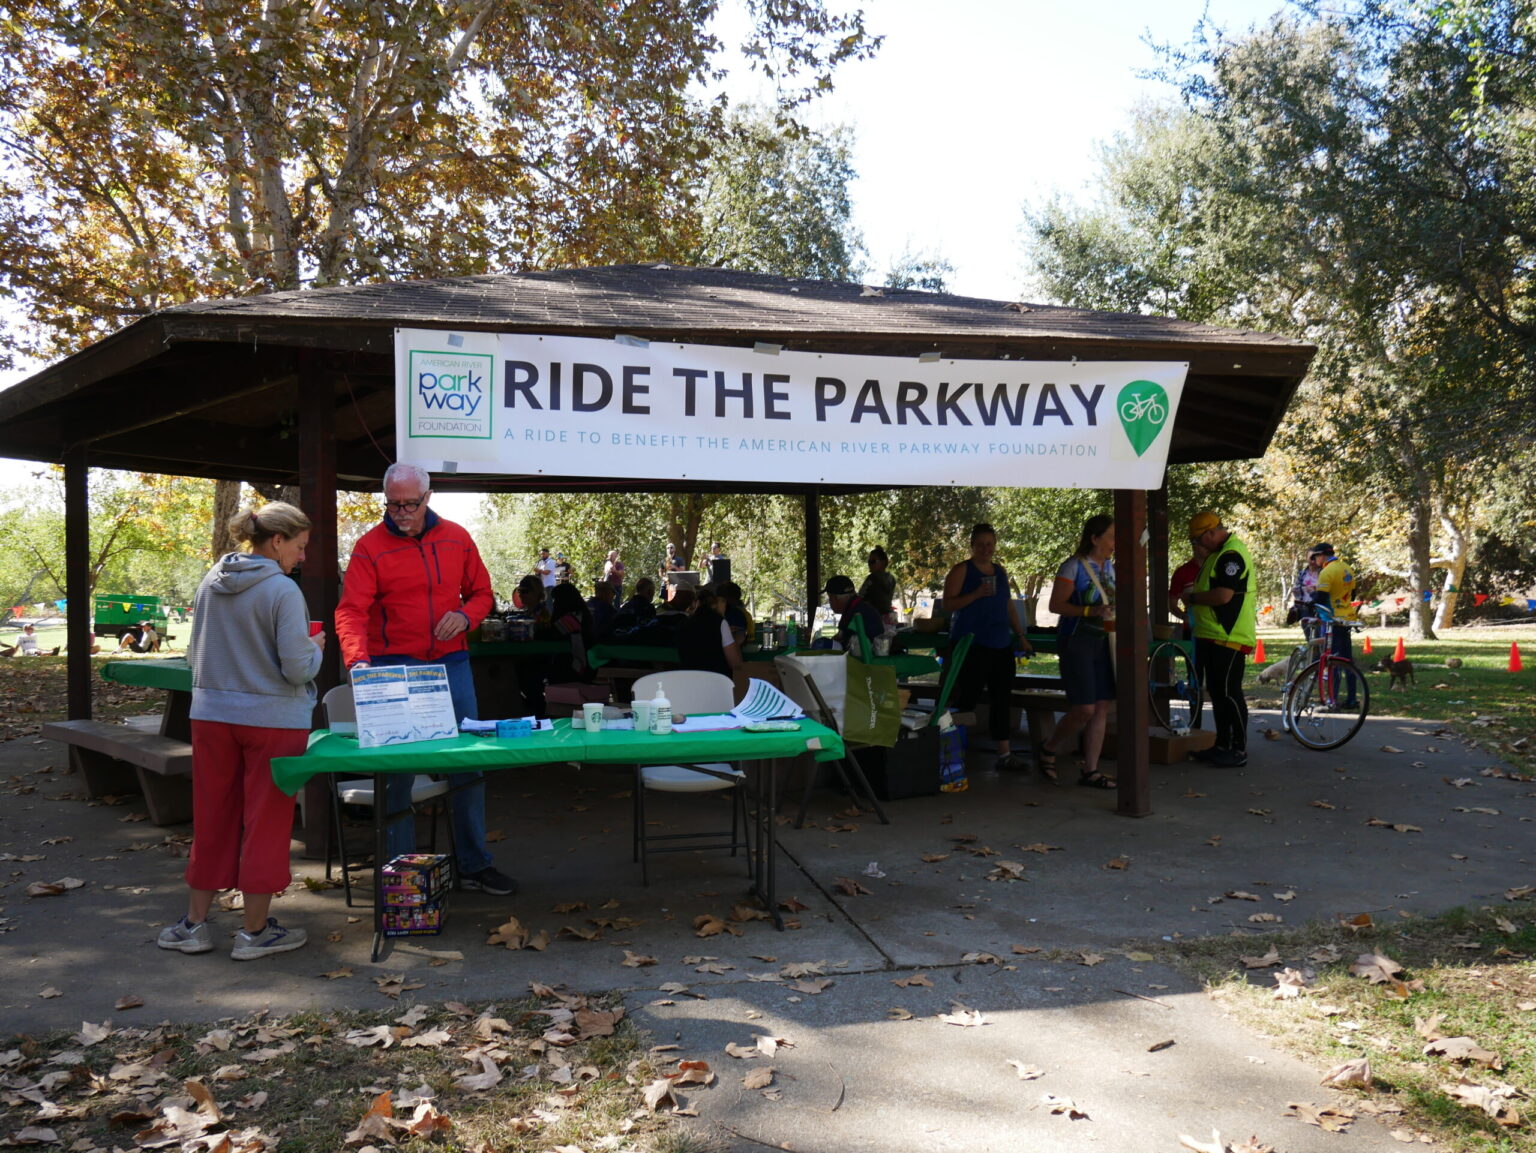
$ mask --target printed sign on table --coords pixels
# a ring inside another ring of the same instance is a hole
[[[439,665],[361,667],[351,671],[359,747],[368,748],[454,738],[458,733],[445,666]]]

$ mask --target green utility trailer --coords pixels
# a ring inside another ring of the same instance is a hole
[[[135,594],[97,594],[94,599],[93,628],[98,638],[109,636],[120,638],[129,628],[140,625],[145,621],[151,621],[162,638],[169,639],[167,613],[159,597]]]

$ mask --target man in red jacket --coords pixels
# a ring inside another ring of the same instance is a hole
[[[467,650],[467,632],[478,626],[494,604],[491,580],[468,531],[429,510],[431,476],[418,466],[396,463],[386,471],[383,483],[386,511],[383,520],[356,542],[334,619],[345,666],[444,664],[456,718],[478,718],[478,707]],[[505,896],[518,890],[516,881],[497,870],[486,844],[484,784],[481,773],[449,774],[453,828],[460,884],[463,888]],[[411,780],[407,775],[390,776],[385,799],[391,813],[410,807]],[[403,820],[390,824],[389,849],[392,854],[415,852],[414,824]]]

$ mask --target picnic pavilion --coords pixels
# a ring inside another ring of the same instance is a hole
[[[730,271],[650,264],[337,287],[195,302],[155,312],[0,393],[0,455],[65,466],[70,717],[90,715],[88,469],[94,467],[297,486],[318,541],[336,541],[336,491],[376,489],[395,452],[397,328],[567,336],[888,357],[983,360],[1187,362],[1188,368],[1167,451],[1169,464],[1256,458],[1265,452],[1316,350],[1287,338],[1151,316],[1089,311]],[[1167,540],[1166,489],[1114,491],[1121,626],[1117,633],[1118,688],[1118,813],[1140,816],[1151,812],[1147,739],[1148,709],[1146,678],[1148,619],[1166,620]],[[435,473],[437,491],[752,491],[800,495],[804,499],[807,604],[821,597],[819,496],[860,487],[795,480],[744,482],[723,477],[604,477],[602,453],[571,453],[584,475]],[[313,547],[300,577],[312,611],[329,620],[339,592],[339,556]],[[338,679],[332,645],[321,687]]]

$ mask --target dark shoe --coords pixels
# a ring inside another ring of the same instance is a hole
[[[1230,751],[1214,746],[1191,753],[1189,758],[1203,762],[1211,762]]]
[[[1081,774],[1076,782],[1078,786],[1097,789],[1115,789],[1119,786],[1117,781],[1098,772]]]
[[[1211,758],[1209,763],[1215,767],[1230,768],[1244,767],[1247,763],[1246,753],[1233,750],[1222,750],[1219,756]]]
[[[475,873],[462,875],[460,879],[460,888],[470,891],[478,891],[497,896],[513,895],[518,892],[519,886],[516,880],[502,873],[492,865]]]
[[[996,769],[1001,772],[1010,772],[1027,771],[1031,766],[1028,760],[1016,754],[1011,753],[999,757],[996,763]]]

